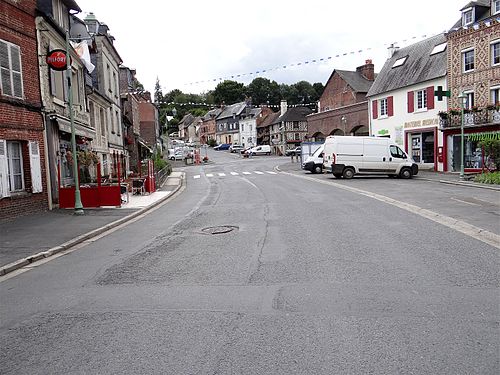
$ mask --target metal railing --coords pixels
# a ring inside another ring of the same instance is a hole
[[[477,125],[496,124],[500,123],[500,110],[483,108],[484,109],[471,110],[467,110],[464,114],[464,127],[469,127]],[[448,111],[445,115],[441,115],[439,123],[441,129],[457,128],[461,128],[461,115],[460,111]]]

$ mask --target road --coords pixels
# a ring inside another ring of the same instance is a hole
[[[286,159],[271,156],[242,159],[237,155],[209,150],[210,164],[186,167],[186,188],[179,196],[139,220],[25,272],[0,282],[1,350],[1,374],[103,374],[107,373],[154,374],[495,374],[499,373],[499,247],[458,230],[457,221],[498,234],[498,192],[437,184],[421,180],[373,179],[334,180],[329,176],[274,169]],[[416,207],[436,213],[436,221],[412,211]]]

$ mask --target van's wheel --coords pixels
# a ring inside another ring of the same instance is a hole
[[[342,174],[336,173],[334,174],[333,174],[335,178],[340,179],[342,176]]]
[[[353,168],[345,168],[342,174],[343,178],[347,179],[351,179],[354,176],[355,172]]]
[[[400,172],[399,176],[403,179],[408,179],[412,178],[412,172],[410,168],[403,168]]]
[[[319,166],[315,166],[314,168],[314,172],[313,173],[321,174],[322,172],[322,167],[318,165]]]

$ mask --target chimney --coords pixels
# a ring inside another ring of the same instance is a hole
[[[287,109],[287,101],[285,100],[281,100],[281,107],[280,116],[282,116],[286,113]]]
[[[370,81],[373,81],[375,77],[374,76],[374,64],[373,64],[371,59],[367,59],[366,61],[365,59],[365,64],[361,66],[356,68],[356,71],[360,73],[364,78]]]
[[[394,42],[393,44],[391,44],[388,48],[388,57],[391,58],[394,54],[399,48],[400,47],[395,46]]]

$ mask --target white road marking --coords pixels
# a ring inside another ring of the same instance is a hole
[[[278,173],[271,171],[265,171],[269,174],[275,175]]]
[[[230,171],[231,175],[235,176],[240,174],[236,172],[235,172],[231,172]]]
[[[251,173],[249,172],[243,172],[244,175],[251,175]]]
[[[452,197],[449,199],[459,202],[464,203],[470,205],[476,206],[480,206],[480,204],[473,203],[461,200],[457,198]]]
[[[222,177],[226,176],[226,174],[224,173],[218,173],[218,175]]]
[[[213,174],[206,174],[207,177],[213,177]]]
[[[193,176],[194,179],[198,179],[202,176],[198,175]]]
[[[253,172],[260,175],[264,174],[264,173],[259,171],[255,171]]]

